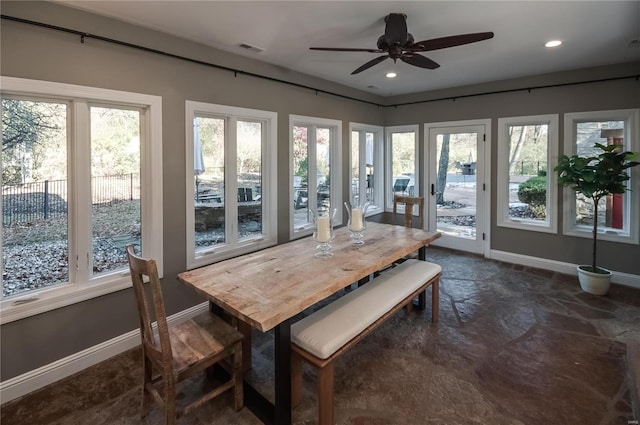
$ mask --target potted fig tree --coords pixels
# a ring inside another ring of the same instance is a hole
[[[598,213],[599,202],[608,195],[624,193],[627,189],[626,182],[631,178],[626,170],[640,164],[635,160],[640,159],[640,152],[636,153],[622,150],[623,145],[603,145],[596,142],[595,147],[600,149],[599,153],[593,156],[565,155],[559,155],[558,164],[554,169],[558,174],[558,182],[565,187],[569,187],[576,192],[581,194],[593,203],[593,236],[591,265],[578,265],[578,277],[582,289],[586,292],[598,295],[605,295],[609,290],[611,275],[611,271],[598,266],[597,259]]]

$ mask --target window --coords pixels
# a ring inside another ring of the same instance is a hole
[[[376,214],[382,212],[384,208],[383,171],[383,131],[382,127],[351,123],[351,147],[350,151],[351,177],[350,198],[353,203],[362,203],[369,202],[368,215]]]
[[[593,217],[593,204],[569,188],[565,188],[563,198],[564,234],[592,238],[593,219],[599,220],[599,229],[602,233],[598,239],[638,244],[639,240],[640,214],[640,173],[636,168],[627,170],[631,178],[626,185],[629,190],[625,194],[613,195],[602,200],[599,206],[599,217]],[[635,109],[565,114],[565,133],[564,154],[569,155],[590,155],[598,151],[593,149],[595,143],[624,145],[624,150],[636,151],[640,150],[638,131],[640,120],[640,109]]]
[[[387,191],[386,209],[392,210],[393,198],[395,194],[413,196],[419,196],[418,185],[419,179],[417,173],[418,168],[417,159],[418,127],[417,125],[406,126],[386,127],[386,140],[387,176],[386,183]]]
[[[277,113],[271,112],[189,101],[186,104],[187,212],[187,267],[193,268],[277,244],[276,225],[277,212],[276,207],[276,133]]]
[[[557,174],[553,171],[557,160],[558,115],[541,115],[535,116],[502,118],[498,119],[498,165],[498,226],[553,233],[557,233],[557,211],[556,202]]]
[[[162,238],[161,101],[159,97],[72,85],[2,77],[3,152],[2,159],[2,264],[3,270],[2,319],[4,323],[122,289],[131,286],[124,246],[131,243],[146,256],[155,258],[162,274]]]
[[[310,209],[315,209],[320,206],[327,206],[338,209],[335,218],[335,223],[341,223],[343,209],[341,187],[341,140],[342,128],[341,121],[309,117],[290,115],[290,121],[291,141],[290,146],[291,167],[290,172],[291,225],[290,232],[291,238],[305,236],[313,233],[313,224]]]

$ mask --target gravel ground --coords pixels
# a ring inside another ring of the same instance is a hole
[[[66,241],[32,243],[27,246],[19,245],[5,246],[3,250],[3,296],[9,296],[29,290],[37,289],[69,281],[68,250]],[[94,242],[94,273],[99,273],[119,268],[127,264],[124,248],[120,240],[102,239]],[[134,241],[131,237],[129,240]]]
[[[3,296],[9,296],[69,281],[69,265],[67,240],[68,226],[66,213],[50,218],[12,224],[2,228],[3,282]],[[92,205],[92,215],[95,237],[93,242],[94,258],[93,273],[99,273],[120,268],[127,265],[124,247],[128,242],[139,243],[140,237],[140,203],[137,199]]]

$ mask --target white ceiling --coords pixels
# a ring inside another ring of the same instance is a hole
[[[640,1],[416,1],[408,2],[386,1],[75,1],[64,1],[60,3],[105,15],[191,40],[240,55],[263,61],[384,96],[410,93],[572,69],[640,60],[640,41],[630,48],[631,40],[640,40]],[[468,45],[422,53],[442,66],[435,70],[423,69],[389,59],[357,75],[349,75],[353,70],[379,55],[374,53],[310,51],[309,47],[341,47],[376,48],[377,38],[384,33],[384,17],[391,12],[407,14],[408,29],[416,41],[466,33],[494,31],[495,38]],[[241,42],[264,49],[261,54],[236,47]],[[559,38],[564,44],[554,49],[544,48],[544,42]],[[385,73],[394,70],[398,76],[394,79],[385,78]],[[123,40],[133,43],[137,40]]]

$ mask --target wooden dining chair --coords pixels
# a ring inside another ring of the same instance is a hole
[[[414,206],[418,206],[419,226],[422,230],[424,226],[424,197],[415,197],[399,195],[394,195],[393,204],[393,219],[395,224],[399,204],[405,204],[404,213],[404,225],[407,227],[413,227],[413,214]]]
[[[424,229],[424,197],[417,197],[398,195],[394,195],[393,204],[393,222],[396,223],[396,217],[399,205],[404,204],[404,227],[413,227],[413,214],[414,206],[418,206],[419,228]],[[394,265],[399,264],[409,259],[418,259],[418,251],[411,253],[395,262]],[[411,303],[406,305],[407,312],[411,311],[412,305]]]
[[[413,227],[413,214],[414,206],[418,206],[419,226],[421,230],[424,226],[424,197],[415,197],[399,195],[394,195],[393,204],[393,222],[396,223],[396,217],[399,205],[404,204],[404,227]],[[397,261],[396,264],[404,261],[407,259],[418,259],[418,252],[414,252]]]
[[[165,424],[173,425],[179,417],[196,407],[228,390],[233,389],[234,406],[237,411],[243,408],[242,359],[242,335],[219,317],[207,312],[174,326],[168,326],[166,316],[162,292],[155,260],[138,257],[132,244],[128,244],[126,250],[139,316],[143,355],[143,379],[141,417],[145,418],[149,412],[149,403],[151,396],[160,405],[165,417]],[[230,379],[181,409],[176,409],[176,387],[178,383],[220,362],[226,359],[230,361],[224,366],[230,369]],[[145,290],[145,279],[151,288],[149,292]],[[157,324],[157,334],[152,327],[154,319]]]

